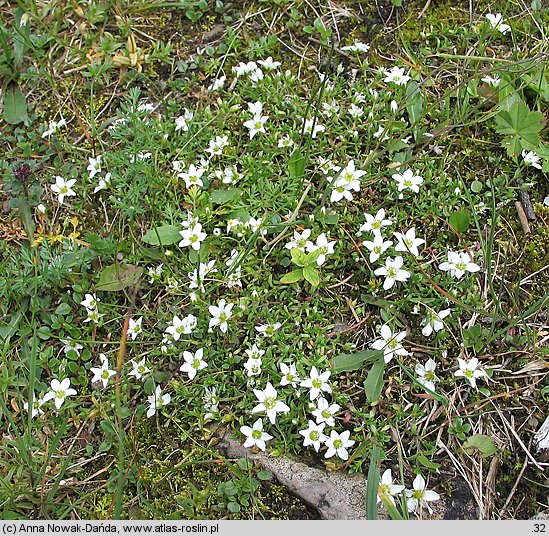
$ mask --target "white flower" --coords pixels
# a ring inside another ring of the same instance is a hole
[[[285,244],[285,248],[289,250],[296,248],[304,252],[306,251],[307,245],[313,245],[313,243],[308,240],[311,235],[311,229],[305,229],[300,233],[296,230],[293,234],[293,239],[289,242]]]
[[[407,507],[409,512],[417,512],[420,507],[425,506],[431,514],[432,510],[429,505],[423,503],[439,500],[440,498],[439,494],[433,491],[425,489],[426,483],[422,475],[418,474],[413,481],[413,490],[406,490],[405,492],[407,499]]]
[[[415,256],[419,256],[418,246],[419,246],[425,243],[425,240],[420,238],[416,238],[416,234],[415,227],[413,227],[404,234],[396,232],[393,233],[396,238],[398,239],[398,243],[395,247],[395,251],[405,251],[410,253]]]
[[[262,335],[265,337],[271,337],[273,336],[275,331],[276,331],[280,328],[282,324],[278,322],[273,323],[269,323],[262,325],[255,326],[256,331],[257,331]]]
[[[384,82],[391,83],[401,86],[406,85],[411,78],[410,76],[406,74],[404,69],[397,66],[395,66],[389,70],[386,69],[382,71],[385,75]]]
[[[88,164],[87,169],[89,172],[89,177],[92,178],[98,173],[102,172],[101,163],[102,156],[100,155],[99,155],[95,158],[88,158],[89,162],[89,166]]]
[[[353,45],[342,46],[342,50],[344,51],[357,52],[361,52],[366,53],[370,50],[370,46],[369,44],[365,44],[356,40],[355,40],[353,44]]]
[[[282,63],[278,61],[274,61],[272,57],[270,56],[265,60],[259,60],[256,62],[265,68],[265,69],[270,70],[276,70],[281,64]]]
[[[214,155],[219,156],[222,154],[224,148],[228,146],[229,144],[228,140],[228,136],[224,135],[225,136],[217,136],[209,142],[209,146],[206,150],[210,155],[212,158]]]
[[[257,359],[249,358],[243,366],[247,371],[247,376],[250,377],[261,374],[262,368],[262,363],[261,359]]]
[[[131,362],[132,366],[132,370],[129,372],[129,376],[134,376],[137,380],[141,379],[150,372],[150,369],[146,366],[145,362],[145,358],[141,358],[143,359],[138,363],[133,360]]]
[[[311,420],[309,420],[307,429],[300,430],[299,432],[304,438],[303,442],[303,446],[306,447],[312,445],[317,452],[318,452],[321,444],[325,442],[328,438],[323,432],[324,428],[327,427],[325,423],[318,424]]]
[[[476,379],[487,376],[484,370],[478,368],[479,364],[479,360],[476,358],[472,358],[468,361],[458,358],[459,369],[454,372],[454,376],[459,377],[464,377],[470,384],[474,389],[476,386]]]
[[[56,409],[60,409],[65,400],[66,396],[73,396],[77,394],[77,390],[70,388],[71,382],[69,378],[65,378],[60,382],[56,379],[51,380],[50,389],[43,398],[43,403],[53,399]]]
[[[265,451],[266,446],[266,442],[274,437],[263,431],[263,422],[261,418],[258,418],[255,422],[251,428],[248,426],[243,426],[239,429],[241,433],[246,436],[246,440],[244,443],[244,447],[248,448],[250,447],[257,446],[260,450]]]
[[[331,103],[325,102],[322,103],[322,114],[329,117],[336,115],[339,111],[340,109],[340,105],[334,100],[336,99],[332,99]]]
[[[351,117],[355,118],[359,118],[364,114],[364,110],[363,108],[352,103],[348,109],[348,113]]]
[[[277,413],[285,413],[290,411],[290,408],[283,402],[277,399],[277,392],[269,381],[263,391],[256,389],[252,390],[259,402],[252,410],[252,413],[265,412],[271,423],[275,425]]]
[[[244,350],[247,355],[249,359],[257,360],[261,360],[263,355],[265,354],[265,351],[259,348],[258,348],[256,344],[253,344],[252,348]]]
[[[282,376],[280,382],[280,386],[290,385],[296,389],[299,383],[300,383],[300,379],[296,369],[296,366],[293,362],[289,365],[281,362],[279,365]]]
[[[404,485],[398,485],[393,483],[393,481],[391,469],[386,469],[381,477],[381,479],[378,488],[377,503],[382,501],[380,494],[384,496],[396,507],[394,496],[404,491],[405,487]]]
[[[222,333],[226,333],[228,329],[228,321],[232,315],[232,309],[235,305],[232,303],[227,304],[225,299],[221,299],[217,306],[209,305],[209,311],[212,317],[209,322],[209,328],[214,328],[212,327],[218,326]]]
[[[177,176],[185,181],[187,189],[194,185],[199,186],[201,189],[203,186],[203,182],[201,178],[205,171],[204,167],[196,167],[193,163],[189,167],[187,172],[179,173]]]
[[[475,273],[479,271],[480,267],[471,260],[471,258],[467,252],[457,253],[459,252],[448,251],[447,256],[447,260],[439,265],[439,269],[445,271],[449,271],[451,275],[457,279],[459,279],[467,272]]]
[[[157,386],[154,394],[147,397],[149,403],[149,407],[147,411],[147,417],[149,418],[155,415],[156,411],[164,407],[171,402],[171,394],[163,394],[160,386]]]
[[[346,430],[340,434],[334,430],[332,430],[329,438],[324,441],[328,449],[325,454],[325,458],[333,457],[336,453],[341,460],[348,460],[349,456],[347,449],[351,447],[355,444],[354,440],[349,439],[350,435],[350,431]]]
[[[409,352],[402,346],[401,342],[406,336],[406,331],[399,332],[398,334],[393,334],[392,329],[386,324],[382,324],[380,331],[381,339],[374,341],[371,346],[374,349],[379,350],[383,350],[384,358],[385,363],[389,363],[394,356],[394,355],[398,355],[402,356],[409,355]]]
[[[110,184],[112,176],[112,175],[109,171],[104,177],[100,177],[98,183],[98,185],[94,188],[93,193],[97,193],[102,190],[106,189]]]
[[[184,114],[180,116],[175,118],[175,131],[183,130],[184,131],[189,131],[189,122],[193,119],[194,115],[193,112],[187,109],[184,109]]]
[[[129,319],[128,331],[128,335],[130,336],[132,340],[135,340],[138,335],[142,333],[142,322],[143,318],[141,317],[136,320],[132,318]]]
[[[224,87],[224,86],[226,82],[226,77],[227,76],[223,75],[217,79],[208,87],[207,91],[210,92],[214,92],[219,90]]]
[[[240,62],[237,66],[233,66],[232,70],[237,75],[235,76],[239,77],[245,74],[249,74],[257,70],[258,68],[257,64],[253,61],[251,61],[247,63]]]
[[[415,371],[417,375],[417,381],[422,385],[432,391],[435,391],[435,382],[439,381],[438,377],[436,376],[434,372],[436,365],[433,359],[429,358],[424,365],[417,363],[415,367]]]
[[[93,294],[86,293],[85,296],[84,300],[80,302],[80,305],[84,306],[87,310],[93,310],[97,309],[98,305],[99,299]]]
[[[182,334],[191,334],[193,330],[197,324],[197,320],[194,315],[191,314],[182,319],[180,319],[177,315],[173,317],[172,324],[165,329],[165,333],[171,336],[174,341],[178,341]]]
[[[481,81],[486,83],[492,87],[496,88],[497,87],[498,87],[501,81],[501,79],[497,76],[491,76],[487,75],[481,79]]]
[[[541,158],[533,150],[529,151],[523,149],[521,153],[525,164],[536,168],[541,170],[542,166],[540,162]]]
[[[397,173],[392,175],[392,177],[398,184],[398,190],[399,192],[407,188],[412,190],[413,192],[418,193],[419,191],[419,185],[423,184],[423,179],[421,176],[415,175],[411,169],[407,169],[401,174]]]
[[[508,32],[511,28],[508,24],[504,23],[503,15],[500,13],[495,14],[489,13],[486,16],[492,28],[497,29],[500,33],[504,34]]]
[[[40,414],[41,415],[45,414],[41,408],[45,401],[44,399],[37,398],[35,394],[34,394],[31,414],[31,418],[33,418]],[[25,401],[23,405],[24,409],[28,412],[29,410],[29,402]]]
[[[325,371],[320,374],[314,365],[311,369],[309,378],[301,381],[300,386],[309,389],[309,396],[311,401],[315,399],[323,392],[331,393],[332,390],[328,382],[331,372],[329,371]]]
[[[49,137],[57,132],[58,129],[66,125],[66,120],[62,117],[58,122],[54,121],[50,121],[49,124],[48,129],[43,132],[41,137],[44,138]]]
[[[255,115],[253,118],[243,123],[243,124],[249,131],[250,140],[258,133],[266,133],[265,126],[264,126],[268,119],[268,116]]]
[[[75,196],[76,194],[72,187],[76,183],[76,179],[72,179],[66,180],[60,176],[56,176],[55,179],[56,182],[50,186],[51,190],[56,194],[57,194],[59,203],[63,204],[65,197],[71,196]]]
[[[91,382],[94,383],[100,381],[103,383],[103,387],[106,388],[111,377],[116,374],[116,371],[109,369],[108,361],[105,354],[100,354],[101,366],[99,367],[92,367],[90,370],[93,375]]]
[[[131,156],[130,154],[130,163],[134,163],[137,161],[135,160],[143,161],[151,158],[153,153],[140,151],[137,155],[132,154]]]
[[[321,125],[322,124],[315,123],[314,130],[313,129],[313,123],[315,122],[314,119],[306,119],[304,122],[304,130],[303,130],[305,134],[311,133],[311,136],[313,139],[316,138],[317,134],[326,130],[325,126]]]
[[[375,234],[373,241],[364,241],[363,244],[366,248],[370,250],[369,262],[373,262],[377,261],[380,257],[393,243],[392,241],[385,241],[381,235],[382,234]]]
[[[355,191],[359,191],[360,187],[359,178],[366,174],[366,171],[355,168],[354,160],[350,160],[345,167],[341,171],[338,180],[347,185],[349,189],[353,189]]]
[[[385,275],[386,277],[383,286],[385,290],[392,288],[395,282],[398,281],[402,282],[407,280],[411,275],[411,273],[402,269],[403,264],[403,260],[401,256],[397,256],[394,260],[390,257],[386,259],[385,266],[379,268],[374,271],[374,275]]]
[[[84,346],[79,343],[69,340],[65,339],[61,339],[61,341],[64,345],[64,353],[66,354],[71,351],[75,351],[77,355],[80,356],[80,350],[82,350]]]
[[[202,292],[206,291],[203,284],[206,277],[211,273],[216,273],[218,269],[214,269],[215,259],[207,263],[200,262],[199,268],[187,274],[190,280],[189,287],[191,289],[199,288]]]
[[[207,236],[206,232],[202,232],[202,226],[199,222],[192,227],[193,228],[188,228],[178,232],[181,235],[182,239],[179,243],[179,247],[191,246],[196,251],[200,250],[201,244]]]
[[[390,226],[392,223],[391,219],[385,219],[385,209],[382,208],[377,212],[375,216],[369,214],[365,214],[365,223],[359,228],[359,233],[367,232],[371,232],[375,235],[381,235],[382,228],[386,226]]]
[[[430,336],[433,332],[437,332],[443,329],[444,327],[443,319],[450,315],[450,309],[441,310],[437,314],[433,309],[428,309],[426,317],[423,321],[424,325],[425,324],[422,330],[422,333],[425,337]]]
[[[184,364],[180,366],[179,371],[187,373],[190,380],[193,380],[199,370],[201,370],[207,367],[207,363],[203,359],[203,355],[204,351],[202,348],[197,350],[194,354],[188,351],[184,351],[183,355],[185,362]]]
[[[87,312],[87,318],[83,321],[86,322],[93,322],[97,324],[98,324],[100,319],[105,314],[100,314],[97,309],[93,310],[88,309]]]
[[[321,397],[317,399],[317,406],[315,410],[311,412],[313,416],[315,416],[317,423],[326,423],[326,425],[331,427],[335,426],[335,422],[334,415],[340,410],[340,406],[337,404],[330,404],[325,398]]]
[[[317,236],[315,245],[310,242],[306,244],[306,248],[308,252],[317,251],[317,249],[320,253],[316,260],[317,265],[320,266],[326,261],[326,256],[334,253],[335,241],[329,242],[324,232]]]
[[[216,387],[209,388],[205,386],[205,393],[203,397],[203,404],[204,408],[207,412],[204,416],[204,420],[208,420],[212,418],[214,414],[218,412],[218,407],[219,399],[216,391]]]
[[[294,141],[288,136],[284,136],[278,140],[278,148],[286,148],[291,147],[294,145]]]

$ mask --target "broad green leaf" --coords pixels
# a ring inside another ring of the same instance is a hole
[[[533,149],[540,144],[539,132],[543,129],[544,118],[543,114],[536,112],[531,112],[526,104],[521,100],[514,103],[509,110],[502,110],[496,116],[496,132],[508,136],[501,142],[507,148],[509,156],[517,156],[520,152],[521,148],[528,149]]]
[[[165,246],[173,244],[181,240],[181,236],[179,233],[182,227],[171,225],[165,225],[163,226],[157,227],[150,230],[142,237],[142,241],[153,246]]]
[[[458,233],[462,233],[466,231],[469,227],[470,223],[470,215],[468,211],[456,211],[450,216],[449,221],[450,226]]]
[[[467,439],[463,445],[463,449],[470,454],[473,454],[477,452],[483,457],[488,457],[494,454],[498,450],[493,440],[490,436],[482,434],[476,434],[471,436]]]
[[[54,314],[64,316],[70,313],[72,309],[71,308],[67,303],[62,303],[55,309]]]
[[[441,465],[435,462],[430,461],[427,457],[422,454],[418,454],[416,458],[417,461],[422,465],[427,468],[432,470],[436,470],[440,468],[442,466]]]
[[[483,185],[481,181],[475,180],[471,183],[471,189],[474,193],[478,193],[482,191]]]
[[[379,358],[372,366],[364,383],[365,394],[370,404],[375,405],[380,400],[381,392],[384,382],[383,376],[385,363],[383,358]]]
[[[13,125],[23,122],[27,119],[27,105],[26,98],[17,85],[13,84],[10,84],[5,91],[4,96],[4,105],[3,116],[5,121]]]
[[[239,198],[242,192],[240,189],[235,188],[233,189],[220,189],[212,191],[210,195],[210,199],[213,204],[223,204],[228,202],[233,201]]]
[[[285,284],[289,284],[294,283],[304,278],[303,271],[300,267],[299,269],[296,269],[291,272],[284,275],[280,280],[281,283]]]
[[[305,167],[305,159],[301,152],[299,147],[296,147],[292,153],[288,162],[289,173],[291,179],[297,178],[302,178],[304,173]]]
[[[23,224],[23,226],[31,243],[32,243],[34,239],[34,235],[35,227],[34,221],[28,201],[23,196],[17,197],[17,205],[19,216]]]
[[[339,374],[343,372],[350,372],[355,371],[361,368],[365,362],[374,361],[379,360],[383,354],[378,350],[367,350],[349,354],[340,354],[333,359],[332,364],[332,368],[335,374]]]
[[[302,268],[304,278],[314,287],[318,286],[320,282],[319,272],[314,266],[308,265]]]
[[[292,262],[298,266],[303,267],[307,265],[308,264],[307,259],[307,254],[298,248],[293,248],[290,253],[291,254]]]
[[[310,252],[306,254],[304,261],[304,262],[308,265],[312,264],[317,262],[316,261],[319,257],[321,253],[320,249],[316,249],[316,250]]]
[[[143,271],[143,268],[132,265],[120,264],[116,264],[105,267],[99,274],[99,281],[96,286],[96,290],[105,291],[118,291],[137,284]]]
[[[406,88],[406,108],[410,122],[410,125],[413,127],[418,123],[421,118],[423,109],[423,100],[420,89],[416,81],[410,81]]]

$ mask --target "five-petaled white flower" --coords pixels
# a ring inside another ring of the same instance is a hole
[[[445,271],[449,271],[451,275],[457,279],[459,279],[467,272],[476,273],[481,269],[477,264],[473,262],[472,257],[466,252],[458,252],[448,251],[447,256],[447,260],[439,265],[439,269]]]
[[[266,442],[274,437],[263,431],[263,420],[259,417],[255,422],[252,427],[247,426],[243,426],[239,429],[241,433],[246,436],[246,440],[244,443],[244,447],[248,448],[250,447],[257,446],[260,450],[265,451],[266,446]]]
[[[418,474],[413,481],[413,490],[404,490],[407,498],[407,507],[409,512],[417,512],[420,507],[426,506],[429,512],[432,513],[432,510],[427,502],[435,501],[440,499],[439,494],[430,490],[426,490],[426,482],[422,475]]]
[[[202,225],[199,223],[197,223],[193,226],[185,229],[179,232],[182,238],[178,245],[182,247],[190,246],[196,251],[200,250],[201,244],[205,239],[208,235],[202,231]]]
[[[410,253],[415,256],[419,256],[418,246],[419,246],[425,243],[425,240],[420,238],[416,238],[416,234],[415,227],[413,227],[404,234],[397,232],[393,232],[394,236],[398,239],[398,243],[395,247],[395,251],[405,251]]]
[[[256,331],[257,331],[262,335],[265,337],[272,337],[274,334],[282,325],[279,321],[274,323],[269,323],[262,325],[255,326]]]
[[[415,175],[411,169],[407,169],[402,173],[397,173],[392,175],[392,178],[396,181],[398,185],[397,187],[399,192],[404,190],[409,189],[416,193],[420,192],[419,191],[419,185],[423,184],[423,179],[420,175]]]
[[[297,387],[300,381],[301,381],[297,372],[296,366],[293,362],[289,365],[281,362],[279,366],[282,377],[280,381],[280,386],[290,385],[295,388]]]
[[[129,372],[129,376],[134,376],[137,380],[141,379],[150,372],[150,369],[146,366],[144,357],[139,363],[133,360],[131,362],[132,366],[132,370]]]
[[[497,29],[501,34],[505,34],[512,28],[508,24],[504,23],[503,15],[500,13],[495,14],[489,13],[486,14],[486,18],[489,22],[492,28]]]
[[[534,150],[528,151],[526,149],[522,149],[521,156],[523,157],[524,163],[528,165],[536,168],[541,170],[542,168],[541,159]]]
[[[385,275],[385,280],[383,286],[385,290],[392,288],[395,282],[398,281],[402,282],[407,280],[412,274],[402,268],[403,264],[403,259],[400,255],[395,258],[387,258],[385,262],[385,266],[379,268],[374,271],[374,275]]]
[[[148,418],[154,416],[157,410],[161,409],[171,402],[171,396],[169,393],[163,394],[160,386],[157,386],[154,394],[147,397],[149,403],[149,407],[146,414]]]
[[[363,244],[366,248],[370,250],[369,262],[373,262],[377,261],[380,257],[388,248],[392,246],[393,242],[391,241],[385,241],[381,235],[382,234],[374,234],[374,238],[373,241],[364,241]]]
[[[182,334],[191,334],[193,330],[197,324],[197,320],[194,315],[190,314],[181,320],[177,315],[173,317],[172,324],[165,329],[165,333],[171,336],[174,341],[178,341]]]
[[[79,357],[80,355],[80,350],[84,349],[83,348],[83,345],[74,341],[66,339],[61,339],[61,341],[64,345],[64,353],[67,354],[71,351],[77,352],[76,353]]]
[[[136,320],[132,318],[129,319],[128,331],[128,335],[130,336],[132,340],[135,340],[138,335],[142,333],[142,322],[143,318],[141,317]]]
[[[76,195],[75,191],[72,188],[76,182],[76,179],[72,179],[66,180],[61,176],[56,176],[55,179],[56,182],[50,186],[51,190],[56,194],[57,194],[59,203],[63,204],[65,197],[74,196]]]
[[[71,383],[70,378],[64,378],[61,382],[56,379],[51,380],[50,389],[43,398],[43,403],[53,399],[56,408],[60,409],[65,400],[66,396],[73,396],[77,394],[76,390],[70,387]]]
[[[87,169],[89,173],[89,177],[92,178],[97,174],[101,172],[102,170],[101,165],[101,161],[102,157],[103,156],[99,155],[95,158],[88,158],[89,162]]]
[[[214,328],[212,327],[218,326],[222,333],[226,333],[228,329],[228,321],[232,315],[232,310],[235,304],[231,303],[227,304],[225,299],[221,299],[217,306],[209,305],[209,311],[212,317],[209,322],[209,328]]]
[[[84,306],[87,310],[93,310],[97,309],[99,300],[94,294],[85,293],[85,298],[80,303],[80,305]]]
[[[329,242],[327,238],[325,233],[321,233],[317,238],[315,244],[309,241],[306,245],[307,252],[319,251],[319,255],[316,260],[317,265],[320,266],[326,261],[326,256],[334,253],[334,247],[336,242],[334,241]]]
[[[394,496],[404,491],[405,487],[404,485],[393,484],[392,472],[391,469],[386,469],[382,475],[378,488],[377,503],[381,502],[383,497],[387,499],[395,506],[395,501]]]
[[[260,114],[256,114],[253,118],[249,120],[244,122],[243,124],[249,131],[250,140],[257,134],[266,132],[265,128],[265,124],[268,120],[268,116],[263,116]]]
[[[41,415],[45,414],[44,413],[44,412],[41,408],[45,401],[43,398],[37,398],[35,394],[34,393],[31,414],[31,418],[33,418],[40,414]],[[23,405],[24,408],[28,413],[29,409],[29,402],[25,401]]]
[[[342,50],[346,51],[367,53],[370,49],[370,45],[355,40],[353,44],[351,45],[344,46],[343,45]]]
[[[265,412],[271,423],[275,425],[277,413],[285,413],[290,411],[290,408],[283,402],[277,399],[278,395],[276,390],[269,381],[263,391],[256,389],[252,390],[259,402],[252,410],[252,413]]]
[[[285,248],[289,250],[296,248],[304,252],[305,252],[307,247],[314,246],[314,245],[309,239],[311,233],[311,229],[304,229],[301,233],[296,230],[294,231],[292,240],[285,244]]]
[[[272,57],[270,56],[265,60],[259,60],[256,62],[265,68],[265,69],[270,70],[276,70],[281,64],[282,63],[278,61],[274,61]]]
[[[300,386],[309,389],[309,396],[311,401],[315,399],[323,392],[331,393],[332,390],[328,382],[331,373],[330,371],[326,371],[319,373],[315,365],[311,369],[309,378],[305,379],[301,381]]]
[[[347,430],[342,432],[341,434],[334,430],[332,430],[329,437],[325,441],[327,448],[325,455],[325,458],[330,458],[337,454],[338,457],[342,460],[348,460],[349,456],[347,449],[351,447],[355,444],[354,440],[349,439],[350,435],[350,431]]]
[[[386,226],[390,226],[393,222],[391,220],[385,218],[386,214],[383,208],[377,211],[375,217],[369,214],[365,214],[365,223],[360,227],[359,232],[360,234],[366,232],[371,232],[375,235],[381,235],[382,228]]]
[[[185,362],[180,366],[179,370],[188,374],[189,379],[193,380],[199,370],[201,370],[207,367],[207,363],[203,360],[203,356],[204,350],[200,347],[194,354],[188,351],[184,351],[183,355]]]
[[[315,417],[317,423],[326,423],[326,425],[331,427],[335,426],[335,422],[334,415],[339,411],[340,407],[338,404],[331,404],[324,398],[322,397],[317,400],[317,408],[311,412]]]
[[[189,122],[193,119],[194,115],[192,111],[185,109],[183,115],[175,118],[175,132],[180,130],[185,131],[189,131]]]
[[[318,453],[321,444],[325,442],[328,438],[323,432],[324,428],[326,427],[326,423],[322,423],[318,424],[311,420],[309,420],[307,429],[300,430],[299,432],[304,438],[303,442],[303,446],[308,447],[306,446],[312,445]]]
[[[439,380],[434,371],[436,367],[436,364],[433,359],[429,358],[424,365],[417,363],[415,367],[415,371],[417,375],[417,381],[422,385],[432,391],[435,391],[435,383]]]
[[[443,319],[450,315],[450,309],[441,310],[438,313],[431,309],[427,309],[426,318],[423,320],[424,326],[422,329],[422,334],[425,336],[430,336],[433,332],[438,332],[444,328],[444,324]]]
[[[186,185],[186,188],[190,188],[195,185],[201,188],[203,187],[203,182],[201,177],[206,171],[204,167],[196,167],[193,163],[189,167],[187,172],[178,173],[178,177],[184,180]]]
[[[454,376],[459,377],[464,377],[470,384],[474,389],[476,386],[476,379],[487,376],[484,370],[478,368],[479,366],[479,362],[478,358],[474,357],[468,361],[458,358],[459,369],[454,372]]]
[[[394,356],[394,355],[398,355],[402,356],[409,355],[409,352],[402,346],[401,342],[406,336],[406,331],[404,331],[394,334],[391,329],[387,324],[382,324],[380,331],[381,339],[374,341],[371,346],[374,349],[383,351],[385,363],[389,363]]]
[[[393,66],[390,70],[384,69],[383,74],[385,75],[384,82],[389,83],[393,83],[400,86],[406,85],[411,78],[409,75],[405,74],[405,69],[397,66]]]
[[[116,374],[116,371],[109,369],[109,366],[107,358],[104,354],[100,354],[101,366],[99,367],[94,367],[90,368],[90,372],[92,372],[93,376],[91,382],[93,383],[101,381],[103,383],[103,387],[106,388],[109,382],[110,378]]]

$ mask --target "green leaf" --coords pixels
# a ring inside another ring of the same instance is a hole
[[[28,201],[23,197],[21,196],[17,198],[17,206],[19,215],[26,233],[30,241],[32,242],[34,238],[34,234],[35,228],[34,220],[32,216],[30,207]]]
[[[366,350],[350,354],[340,354],[333,359],[332,363],[332,367],[334,374],[340,374],[343,372],[351,372],[360,369],[365,362],[372,362],[380,359],[383,354],[380,350]]]
[[[419,86],[416,81],[410,81],[406,88],[406,108],[410,122],[410,125],[413,127],[418,124],[422,116],[423,108],[423,100]]]
[[[305,167],[305,159],[301,152],[299,147],[296,147],[292,153],[288,162],[289,173],[291,179],[297,179],[302,178],[304,173]]]
[[[11,83],[6,89],[4,95],[4,105],[3,116],[5,121],[13,125],[23,122],[27,119],[27,105],[26,98],[17,85]]]
[[[300,281],[304,276],[302,267],[298,269],[296,269],[291,272],[286,274],[280,279],[280,283],[287,284],[295,283],[296,282]]]
[[[105,291],[118,291],[137,284],[143,271],[143,268],[132,265],[120,264],[116,264],[105,267],[99,274],[99,280],[96,286],[96,290]]]
[[[509,156],[517,156],[521,149],[533,149],[539,145],[540,141],[539,132],[543,129],[544,118],[543,114],[536,112],[531,112],[526,104],[521,100],[514,103],[509,110],[502,110],[496,116],[496,132],[508,136],[501,142],[507,148]]]
[[[264,481],[269,480],[274,476],[269,471],[263,470],[259,470],[256,475],[259,480],[263,480]]]
[[[307,254],[298,248],[293,248],[290,253],[291,254],[292,262],[297,265],[297,266],[302,267],[306,266],[308,264],[307,259]]]
[[[496,446],[493,439],[489,436],[482,434],[476,434],[471,436],[467,439],[463,445],[463,449],[471,455],[477,452],[484,458],[493,455],[497,450]]]
[[[308,253],[307,253],[304,259],[304,262],[308,265],[314,264],[319,257],[321,253],[320,249],[317,249]]]
[[[471,190],[475,193],[479,193],[482,191],[483,187],[483,183],[477,180],[474,180],[471,184]]]
[[[171,225],[162,225],[164,226],[157,227],[150,230],[142,237],[142,241],[153,246],[167,246],[175,243],[181,241],[181,236],[179,233],[182,227]]]
[[[367,484],[366,495],[366,512],[368,520],[377,520],[377,499],[379,487],[380,475],[380,465],[381,453],[378,445],[374,444],[371,453],[366,486]]]
[[[222,204],[233,201],[239,198],[242,192],[240,189],[233,188],[235,189],[220,189],[212,191],[210,195],[210,199],[213,204]]]
[[[227,509],[232,513],[237,513],[239,512],[241,508],[239,504],[236,502],[232,501],[227,504]]]
[[[62,303],[55,309],[54,314],[63,316],[68,315],[71,311],[71,307],[66,303]]]
[[[380,400],[381,392],[384,382],[383,376],[385,363],[383,357],[373,364],[364,383],[365,392],[367,399],[371,405],[375,405]]]
[[[317,287],[320,282],[319,271],[313,266],[310,265],[303,267],[302,271],[304,277],[313,287]]]
[[[435,462],[430,461],[427,457],[422,454],[418,454],[416,458],[417,461],[422,465],[427,468],[432,470],[436,470],[440,468],[442,466],[441,465]]]
[[[460,234],[464,232],[469,228],[470,222],[470,215],[468,211],[456,211],[450,216],[449,221],[450,226],[458,233]]]

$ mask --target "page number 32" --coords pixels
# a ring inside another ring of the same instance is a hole
[[[534,533],[545,533],[545,524],[534,524],[534,527],[532,531]]]

